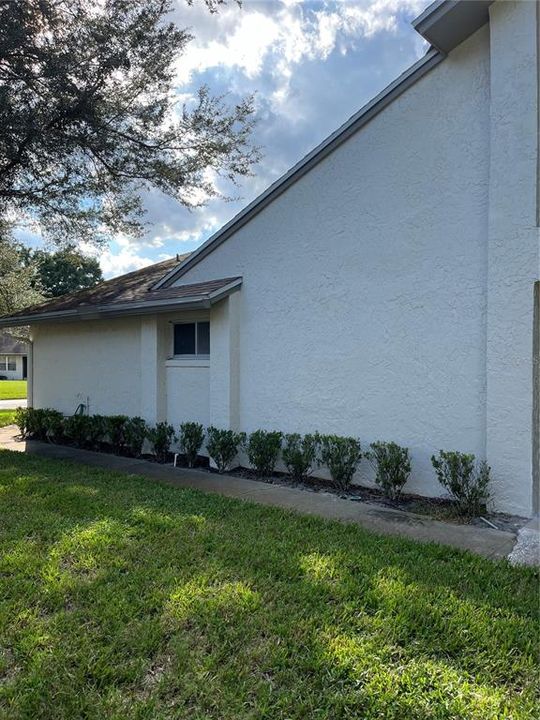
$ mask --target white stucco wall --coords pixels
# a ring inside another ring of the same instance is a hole
[[[248,431],[260,427],[303,432],[314,430],[358,435],[365,445],[376,439],[394,440],[411,448],[414,469],[408,490],[440,495],[429,459],[438,448],[474,452],[480,459],[486,456],[486,329],[490,111],[490,83],[489,26],[485,26],[354,136],[177,281],[181,284],[239,274],[244,277],[238,308],[240,325],[239,426]],[[530,509],[530,477],[518,480],[526,486],[515,503],[506,492],[497,506],[527,513]],[[371,475],[365,462],[357,479],[368,482]]]
[[[210,423],[209,404],[209,365],[200,365],[195,359],[194,362],[180,365],[174,363],[166,369],[167,381],[167,418],[177,431],[181,422],[190,421],[199,422],[206,426]]]
[[[140,412],[141,382],[140,317],[130,319],[44,325],[32,327],[33,351],[33,407],[52,407],[71,415],[79,403],[89,401],[91,414],[112,414],[123,413],[137,416]]]
[[[160,367],[163,372],[163,383],[160,388],[159,392],[163,393],[163,417],[174,426],[177,433],[182,422],[187,421],[199,422],[206,426],[210,423],[209,401],[210,363],[208,359],[195,357],[191,358],[175,359],[173,355],[173,328],[175,323],[179,322],[183,323],[201,321],[208,321],[210,317],[208,311],[187,311],[165,314],[157,317],[157,325],[162,341],[158,354]]]
[[[80,402],[85,403],[89,398],[90,413],[141,415],[150,423],[166,420],[174,424],[176,431],[183,420],[195,420],[207,425],[209,421],[209,361],[187,362],[172,360],[172,329],[174,322],[186,322],[209,319],[209,313],[191,312],[108,320],[38,326],[33,327],[33,401],[34,407],[54,407],[67,414],[73,413]]]
[[[496,497],[502,506],[517,513],[531,508],[532,494],[530,482],[532,471],[533,435],[540,428],[532,427],[533,405],[533,372],[532,366],[533,338],[534,281],[539,279],[538,180],[538,130],[539,126],[538,103],[539,84],[538,69],[537,2],[495,2],[490,9],[491,80],[490,167],[490,186],[488,234],[487,370],[487,454],[493,469]]]

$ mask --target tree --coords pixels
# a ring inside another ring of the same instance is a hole
[[[213,97],[206,86],[201,88],[194,102],[180,108],[175,104],[173,82],[175,65],[192,36],[167,20],[172,0],[19,0],[12,2],[0,0],[0,217],[28,218],[39,223],[42,231],[56,242],[90,241],[103,244],[110,233],[142,233],[143,224],[142,191],[155,187],[189,208],[203,204],[210,197],[221,196],[213,178],[218,175],[234,182],[249,174],[260,153],[251,143],[254,109],[252,96],[229,108],[224,96]],[[221,0],[205,0],[211,11],[215,11]]]
[[[39,285],[36,281],[34,268],[25,264],[23,259],[22,246],[14,242],[9,226],[0,220],[0,316],[12,313],[20,309],[39,302],[43,299]]]
[[[38,285],[46,298],[57,297],[93,286],[104,279],[98,260],[82,253],[72,244],[71,244],[52,253],[42,250],[38,250],[28,253],[28,264],[34,265]]]

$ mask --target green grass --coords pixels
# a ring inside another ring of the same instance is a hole
[[[0,380],[0,400],[23,399],[27,397],[27,380]]]
[[[8,425],[14,424],[15,420],[15,411],[13,410],[0,409],[0,428],[4,427]]]
[[[132,476],[4,451],[0,453],[0,708],[0,718],[19,719],[241,720],[438,719],[519,720],[539,717],[537,648],[538,638],[538,577],[531,569],[516,569],[443,547],[375,536],[358,528],[158,484]]]

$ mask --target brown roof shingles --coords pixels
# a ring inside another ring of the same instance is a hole
[[[76,292],[35,305],[1,318],[0,320],[34,317],[47,313],[96,308],[106,306],[160,301],[164,300],[206,296],[238,279],[234,277],[155,290],[151,289],[161,278],[190,254],[185,254],[103,282],[91,288]]]

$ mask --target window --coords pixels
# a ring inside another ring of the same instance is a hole
[[[204,355],[208,356],[210,353],[210,323],[206,321],[204,322],[199,322],[176,324],[174,326],[174,356],[193,355]]]
[[[16,371],[16,358],[3,355],[0,358],[0,371]]]

